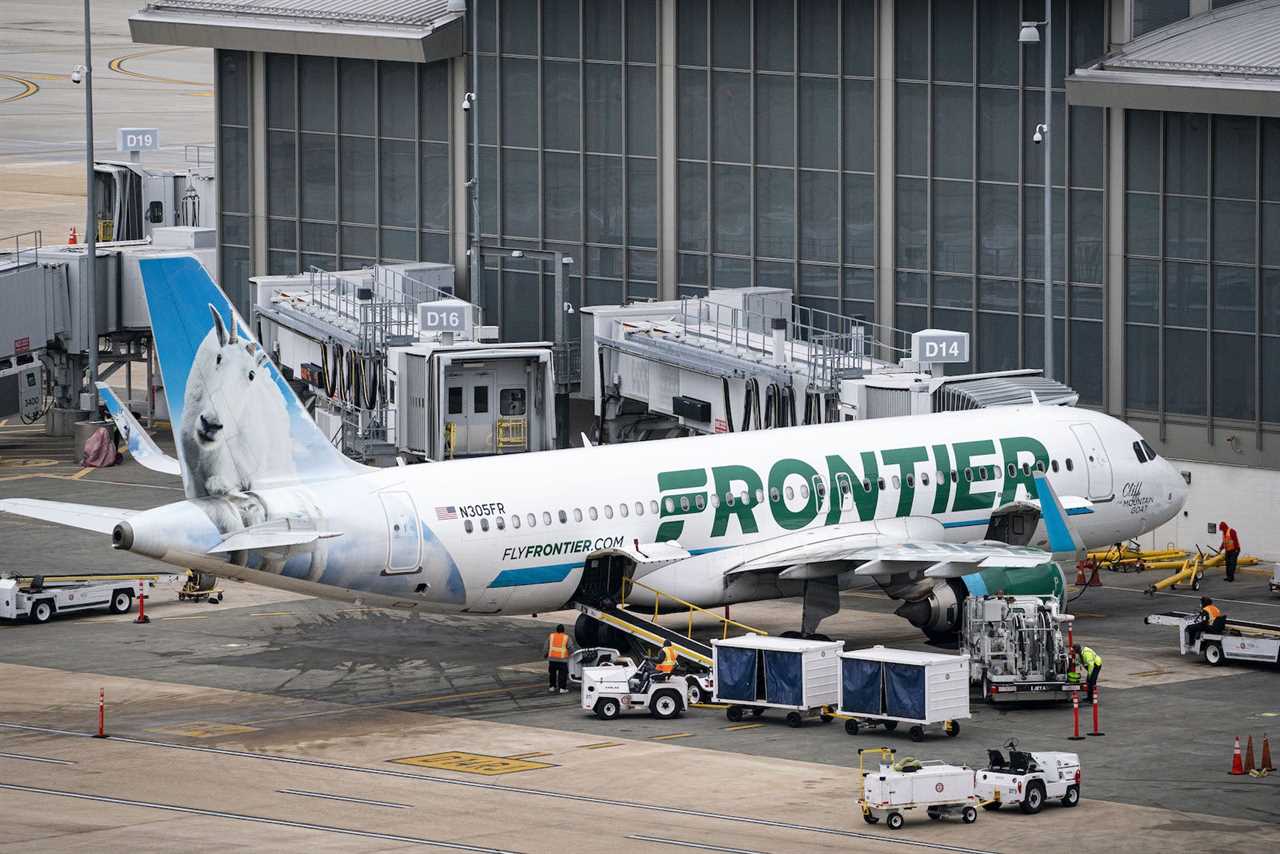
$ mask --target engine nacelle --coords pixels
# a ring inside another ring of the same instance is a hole
[[[896,609],[895,614],[904,618],[930,636],[949,634],[960,630],[962,619],[961,603],[967,594],[962,582],[952,579],[937,581],[931,590],[921,597],[909,599]]]

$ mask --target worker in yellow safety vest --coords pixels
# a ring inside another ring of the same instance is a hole
[[[555,631],[549,635],[547,652],[549,683],[548,693],[567,693],[568,673],[568,663],[570,655],[570,638],[565,632],[565,626],[561,624],[556,626]]]
[[[677,662],[677,651],[669,640],[665,642],[661,652],[661,658],[656,668],[660,672],[666,674],[671,674],[675,669]]]
[[[1083,647],[1079,644],[1074,644],[1072,648],[1079,663],[1086,669],[1086,701],[1091,701],[1093,697],[1102,664],[1102,658],[1089,647]]]

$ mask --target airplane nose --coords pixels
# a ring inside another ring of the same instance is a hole
[[[1169,494],[1171,507],[1175,513],[1182,510],[1189,492],[1189,487],[1181,473],[1173,466],[1166,462],[1168,467],[1170,482]]]

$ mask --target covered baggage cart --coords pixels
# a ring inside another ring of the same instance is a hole
[[[925,726],[941,724],[949,737],[959,734],[959,720],[969,718],[969,657],[893,649],[878,645],[870,648],[840,653],[840,696],[838,711],[845,720],[846,731],[853,736],[867,723],[876,723],[891,731],[900,723],[911,724],[910,734],[913,741],[923,740]]]
[[[940,820],[946,817],[959,817],[966,825],[977,821],[978,799],[975,786],[975,771],[965,766],[954,766],[931,760],[922,761],[909,757],[896,761],[892,749],[880,747],[859,750],[859,766],[861,790],[858,802],[865,822],[875,825],[883,816],[889,829],[896,830],[904,825],[904,813],[914,809],[925,809],[930,819]],[[865,765],[866,756],[878,754],[878,765],[869,769]]]
[[[769,708],[785,710],[787,723],[795,728],[801,726],[805,717],[818,716],[824,723],[832,720],[827,708],[838,702],[840,671],[839,655],[844,643],[749,634],[739,637],[712,641],[715,690],[714,702],[728,704],[726,715],[731,722],[741,721],[746,710],[757,716]]]

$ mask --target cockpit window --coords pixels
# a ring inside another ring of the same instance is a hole
[[[1147,455],[1150,460],[1156,459],[1158,455],[1157,454],[1152,447],[1146,440],[1142,440],[1141,444]]]
[[[1145,463],[1148,461],[1143,449],[1141,441],[1135,441],[1132,446],[1137,457],[1140,463]]]

